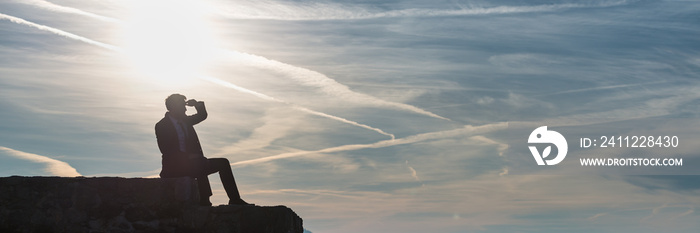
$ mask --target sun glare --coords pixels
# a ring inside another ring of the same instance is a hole
[[[204,7],[199,1],[193,0],[137,0],[132,2],[132,16],[125,26],[125,51],[128,61],[140,73],[158,83],[170,87],[177,87],[191,83],[214,57],[215,41],[210,30],[209,23],[205,20]]]

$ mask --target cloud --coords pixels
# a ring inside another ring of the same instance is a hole
[[[217,157],[229,155],[235,155],[243,153],[251,154],[251,151],[265,149],[273,144],[274,141],[285,137],[290,132],[297,128],[304,119],[300,116],[304,114],[295,114],[294,109],[283,107],[274,107],[267,110],[264,117],[262,117],[263,125],[256,128],[251,132],[249,137],[238,141],[232,144],[218,148],[218,152],[212,155],[213,157]]]
[[[596,214],[588,218],[588,220],[592,221],[596,220],[596,219],[604,216],[608,214],[609,213],[600,213]]]
[[[121,177],[134,177],[155,178],[159,178],[160,176],[159,174],[161,170],[160,168],[156,169],[155,169],[148,171],[131,172],[125,173],[106,173],[90,174],[87,176],[108,176],[112,177],[116,176]]]
[[[0,13],[0,19],[7,20],[11,22],[32,27],[40,30],[50,32],[67,38],[76,40],[117,52],[122,52],[122,49],[116,46],[96,41],[61,30],[51,27],[34,23],[20,18]]]
[[[387,133],[380,129],[332,115],[313,110],[271,97],[264,94],[240,87],[236,85],[213,77],[205,76],[199,76],[201,79],[215,83],[244,93],[251,94],[255,96],[266,100],[290,105],[294,108],[311,114],[331,119],[375,131],[381,134],[389,136],[393,139],[395,135]],[[99,42],[54,28],[30,22],[23,19],[7,15],[0,13],[0,19],[5,19],[18,24],[27,25],[42,30],[47,31],[73,39],[118,52],[124,51],[121,48],[111,45]]]
[[[251,65],[255,67],[265,68],[286,74],[290,78],[304,85],[320,88],[322,92],[338,97],[343,100],[372,105],[389,107],[409,111],[428,116],[440,119],[449,120],[449,119],[411,105],[387,101],[365,94],[354,92],[348,86],[341,84],[321,73],[311,70],[291,65],[256,55],[234,51],[226,51],[230,58],[240,61],[245,64]],[[67,37],[103,47],[120,52],[124,51],[119,47],[95,41],[60,30],[46,26],[33,23],[27,21],[16,17],[0,14],[0,18],[5,17],[9,20],[16,23],[28,25],[39,29],[49,31]],[[46,8],[63,12],[90,16],[102,19],[110,19],[110,18],[90,13],[77,9],[58,5],[40,0],[35,0],[30,3]],[[331,118],[336,117],[327,114],[314,111],[304,108],[299,109],[318,116]],[[269,100],[274,100],[261,94],[254,94],[257,96]],[[393,135],[377,131],[380,133],[393,137]],[[353,124],[350,122],[346,122],[341,118],[336,119],[338,120]],[[240,88],[233,88],[240,91]],[[378,131],[374,127],[372,130]],[[246,92],[252,94],[252,92]]]
[[[50,158],[45,156],[34,154],[24,152],[1,146],[0,147],[0,151],[4,152],[4,154],[21,159],[27,160],[33,162],[46,164],[45,171],[52,175],[70,177],[82,176],[77,170],[65,162]]]
[[[550,227],[541,225],[541,218],[561,224],[571,225],[576,229],[581,224],[619,222],[618,226],[605,225],[602,229],[617,226],[630,228],[628,224],[635,223],[648,227],[655,223],[640,221],[658,206],[665,204],[676,208],[666,208],[655,217],[672,223],[686,221],[695,216],[689,213],[695,195],[671,195],[643,192],[637,187],[615,177],[549,175],[545,173],[533,175],[498,176],[498,170],[467,179],[452,176],[458,182],[427,181],[425,186],[409,186],[397,189],[351,190],[344,188],[347,184],[335,185],[331,190],[320,184],[290,188],[287,182],[278,189],[267,186],[244,193],[265,200],[276,200],[283,199],[296,210],[306,214],[309,219],[343,218],[344,222],[337,226],[324,226],[339,232],[354,232],[349,227],[372,229],[382,224],[391,226],[394,231],[419,232],[430,231],[422,228],[453,226],[456,233],[468,228],[484,227],[494,232],[514,231],[537,232]],[[343,179],[342,182],[366,183],[371,182],[381,186],[387,186],[385,174],[352,180]],[[420,170],[438,170],[444,168],[423,163]],[[454,221],[454,215],[460,216],[459,221]],[[631,192],[638,198],[628,198]],[[570,214],[555,214],[563,211]],[[314,174],[324,174],[320,171]],[[692,225],[697,226],[694,220]]]
[[[466,6],[458,5],[457,9],[430,9],[414,8],[394,10],[385,10],[366,8],[357,6],[331,3],[320,3],[316,2],[306,3],[295,2],[291,4],[285,2],[271,1],[257,1],[253,2],[238,2],[235,7],[231,7],[220,4],[212,5],[212,11],[227,17],[238,19],[294,20],[355,20],[385,18],[424,17],[465,16],[524,13],[545,12],[584,8],[597,8],[623,5],[628,1],[605,1],[583,4],[553,4],[529,6],[512,6],[480,7]]]
[[[625,181],[631,184],[650,190],[666,190],[674,192],[683,193],[692,193],[700,191],[700,178],[695,175],[646,175],[644,176],[629,176],[625,177]]]
[[[421,181],[417,174],[417,172],[413,167],[409,165],[408,161],[405,161],[406,165],[411,172],[411,175],[415,180],[420,182]]]
[[[499,173],[499,176],[504,176],[509,174],[509,170],[507,167],[503,169],[501,173]]]
[[[658,84],[667,83],[670,81],[657,81],[653,82],[639,83],[629,84],[611,85],[594,87],[590,88],[583,88],[571,90],[562,91],[549,94],[546,96],[555,95],[568,94],[573,93],[584,92],[593,91],[608,90],[612,89],[631,88],[640,88],[646,86],[652,86]]]
[[[315,157],[304,161],[289,160],[259,164],[235,170],[243,194],[257,203],[283,202],[293,208],[320,231],[357,232],[359,228],[390,232],[464,232],[482,226],[486,232],[508,232],[513,231],[540,232],[582,229],[617,232],[632,231],[648,226],[649,222],[640,220],[660,205],[679,206],[660,209],[651,221],[679,223],[662,217],[684,217],[683,224],[694,224],[688,230],[697,229],[697,214],[688,207],[697,204],[697,185],[690,185],[692,180],[645,179],[643,185],[631,183],[623,178],[600,177],[590,172],[583,176],[549,176],[544,172],[532,176],[519,174],[516,166],[505,167],[501,161],[509,159],[508,155],[499,158],[500,149],[517,150],[513,141],[524,139],[504,130],[493,134],[448,138],[450,134],[434,135],[432,141],[414,140],[415,144],[397,147],[356,151],[326,155],[307,154]],[[252,29],[265,32],[276,32],[281,27],[290,32],[296,26],[306,27],[321,24],[334,27],[321,32],[336,33],[346,24],[364,35],[339,35],[337,42],[354,41],[358,44],[344,44],[344,50],[367,49],[393,59],[380,60],[373,66],[359,64],[357,69],[345,70],[345,65],[333,65],[334,73],[365,71],[379,67],[385,68],[384,72],[395,72],[401,83],[412,83],[420,79],[424,85],[445,80],[458,80],[450,87],[470,89],[428,93],[428,104],[415,104],[432,112],[436,105],[448,106],[435,113],[454,118],[479,115],[499,115],[510,120],[531,120],[529,124],[539,126],[548,119],[557,121],[560,126],[590,124],[678,113],[678,109],[695,112],[697,99],[693,70],[675,71],[668,69],[654,69],[653,80],[639,80],[637,74],[643,69],[628,69],[636,73],[620,73],[625,69],[637,67],[621,65],[617,57],[605,57],[612,54],[628,54],[636,59],[673,59],[672,55],[661,57],[647,51],[656,48],[679,50],[670,43],[675,41],[639,46],[610,32],[616,31],[654,37],[654,32],[669,38],[676,36],[655,24],[648,25],[652,32],[644,28],[618,27],[616,21],[631,16],[626,12],[663,3],[642,2],[626,8],[605,9],[606,16],[588,14],[599,9],[581,9],[544,14],[512,14],[505,17],[463,17],[407,19],[347,22],[340,26],[332,22],[245,22]],[[221,140],[218,145],[230,145],[227,141],[251,133],[249,138],[238,141],[241,149],[264,147],[284,140],[289,146],[305,140],[291,138],[301,135],[298,131],[283,129],[275,133],[275,126],[300,127],[294,123],[303,122],[305,114],[273,100],[269,100],[271,105],[255,106],[260,101],[250,101],[240,106],[220,106],[229,112],[254,111],[250,118],[224,114],[218,120],[236,122],[234,127],[223,127],[217,124],[204,127],[219,127],[216,133],[206,131],[210,138]],[[402,130],[422,133],[445,130],[447,123],[421,122],[427,117],[399,111],[402,116],[392,116],[390,122],[384,118],[374,121],[358,120],[363,123],[399,135],[398,142],[406,142]],[[490,65],[486,59],[495,54],[557,53],[570,49],[589,50],[584,53],[567,53],[578,58],[601,59],[600,63],[585,62],[579,67],[567,60],[561,63],[548,63],[547,58],[559,59],[566,56],[550,56],[541,61],[536,57],[495,57]],[[435,29],[436,34],[451,34],[451,39],[415,36],[395,35],[393,31],[381,35],[383,29],[393,27],[398,23],[406,25],[417,23],[433,25],[446,24],[443,28]],[[355,136],[329,126],[325,118],[311,117],[322,121],[313,126],[325,135],[333,135],[320,142],[309,142],[311,150],[345,144]],[[315,49],[323,51],[333,44],[323,39],[316,41],[319,29],[311,32],[300,32],[295,38],[310,39],[312,43],[290,45],[305,49]],[[511,67],[513,71],[530,65],[540,68],[552,77],[513,76],[501,77],[502,67]],[[252,96],[244,99],[284,97],[266,89],[255,87],[257,92],[243,88],[237,90]],[[307,74],[302,72],[294,73],[276,69],[274,65],[252,64],[264,72],[291,80],[286,76]],[[335,173],[335,165],[344,163],[327,164],[325,160],[336,162],[343,159],[360,167],[349,173]],[[256,158],[289,152],[274,146],[256,151],[255,157],[247,153],[247,158]],[[222,100],[235,101],[225,93],[234,91],[227,88],[211,88],[200,92],[213,91],[210,95]],[[349,91],[358,91],[400,103],[410,103],[403,99],[393,99],[350,85],[346,79],[336,81],[354,88]],[[313,92],[302,97],[317,97],[322,91],[332,98],[333,93],[324,91],[324,85],[305,84],[314,88],[302,88]],[[134,140],[152,142],[152,125],[137,123],[142,129],[150,129],[148,137],[136,138],[132,135],[118,135]],[[567,37],[572,32],[551,26],[552,22],[563,23],[570,30],[579,31],[582,41]],[[546,99],[534,91],[526,92],[528,85],[541,87],[537,92],[565,91]],[[368,76],[364,81],[380,93],[386,87],[378,87],[383,81]],[[520,104],[535,108],[532,115],[523,117],[523,111],[509,111]],[[299,118],[287,125],[283,119],[272,119],[275,115],[284,117],[285,110]],[[645,83],[659,80],[670,80],[669,85],[659,91],[659,86],[633,83]],[[428,63],[416,61],[415,54],[425,54],[430,57],[418,57],[417,60],[434,61],[440,67],[415,65]],[[664,9],[656,11],[649,9],[649,13],[672,12],[676,17],[690,13]],[[339,55],[340,59],[360,59],[368,53]],[[26,55],[7,55],[3,60],[27,60]],[[606,24],[600,26],[590,24],[587,18],[598,18]],[[369,15],[386,11],[378,8],[365,8]],[[513,31],[502,21],[509,21],[511,27],[520,26],[525,32]],[[263,119],[252,118],[272,105]],[[384,66],[391,63],[405,67],[415,67],[408,70]],[[416,176],[426,183],[426,188],[416,186]],[[358,128],[359,133],[367,133],[374,137],[384,136]],[[253,41],[259,45],[274,46],[270,41]],[[673,227],[664,230],[680,233],[684,228]],[[227,132],[233,129],[240,132],[241,128],[251,129],[250,132],[237,133]],[[477,90],[484,88],[503,90],[497,93]],[[389,142],[377,142],[376,147],[395,145]],[[337,149],[376,148],[364,145]],[[135,109],[153,105],[136,102]],[[424,67],[429,70],[417,74],[411,72]],[[501,121],[493,118],[484,117],[482,122]],[[142,120],[153,116],[137,112]],[[96,129],[85,127],[80,133],[91,132]],[[374,189],[359,187],[372,182]],[[451,30],[456,24],[467,28]],[[597,50],[594,46],[616,47]],[[320,54],[303,54],[315,59]],[[309,1],[296,1],[288,4],[303,4]],[[90,24],[72,25],[72,27],[94,26]],[[580,95],[587,101],[571,99]],[[85,107],[80,103],[72,102],[74,107]],[[62,104],[55,104],[55,109],[64,109]],[[153,144],[141,146],[156,150]],[[270,171],[272,166],[279,166],[278,171]],[[451,9],[437,4],[431,7]],[[675,23],[676,18],[662,17]],[[488,174],[473,171],[486,169]],[[334,143],[330,146],[318,147],[325,143]],[[485,96],[478,100],[465,98]],[[485,29],[468,31],[479,26]],[[474,100],[481,106],[472,107]],[[332,18],[332,13],[320,12]],[[415,89],[426,90],[420,84]],[[122,101],[134,105],[134,100]],[[247,85],[220,77],[243,86]],[[264,124],[255,129],[254,123]],[[689,81],[677,83],[678,78]],[[691,134],[693,127],[685,126]],[[116,148],[124,143],[114,142]],[[153,150],[143,154],[155,155]],[[649,22],[640,19],[639,25]],[[111,31],[97,31],[107,35]],[[396,62],[398,56],[407,57]],[[538,111],[543,106],[552,108]],[[239,35],[253,33],[241,31]],[[411,165],[400,163],[409,160]],[[679,189],[687,190],[683,192],[673,192]],[[375,141],[363,141],[358,143],[370,143]],[[382,2],[383,6],[394,3]],[[442,145],[452,146],[446,150]],[[11,85],[13,80],[5,79]],[[399,45],[408,46],[387,48]],[[562,80],[567,82],[559,86]],[[409,185],[391,185],[396,183]],[[217,191],[217,195],[226,196]],[[149,167],[142,170],[153,170]]]
[[[408,144],[430,140],[460,136],[478,135],[478,134],[491,132],[508,128],[508,122],[500,122],[478,126],[467,125],[457,129],[435,132],[419,134],[392,140],[385,140],[369,144],[358,144],[338,146],[312,151],[302,151],[285,153],[256,159],[236,162],[231,164],[233,166],[249,165],[281,159],[289,158],[313,154],[319,154],[349,151],[372,148],[380,148]]]
[[[667,88],[658,88],[653,91],[663,96],[644,101],[644,102],[632,104],[625,103],[625,106],[610,110],[555,117],[543,120],[540,122],[546,122],[551,125],[565,126],[582,125],[587,125],[617,121],[640,119],[655,117],[666,116],[672,114],[680,107],[695,100],[700,99],[700,88],[694,86],[680,87],[676,87]],[[611,102],[613,98],[608,98],[601,101],[607,102]],[[633,96],[637,98],[645,97],[640,94],[640,96]],[[644,94],[648,94],[649,90],[645,90]]]
[[[117,23],[122,23],[122,21],[117,19],[96,14],[88,12],[75,8],[58,5],[47,1],[41,0],[19,0],[17,2],[31,5],[45,9],[57,12],[70,13],[89,17],[108,22]]]
[[[319,72],[273,60],[260,56],[234,51],[228,51],[227,53],[230,58],[241,63],[255,67],[263,68],[281,73],[303,85],[318,88],[324,93],[333,96],[337,97],[343,100],[355,103],[365,104],[408,111],[444,120],[449,120],[449,119],[411,105],[387,101],[365,94],[352,91],[349,87],[338,82]]]
[[[395,136],[380,129],[363,124],[343,118],[317,111],[282,100],[257,92],[247,89],[241,87],[226,81],[212,77],[208,76],[200,76],[201,79],[215,83],[225,87],[231,88],[238,91],[254,95],[258,97],[269,101],[276,102],[291,106],[293,108],[310,114],[327,118],[349,124],[359,127],[371,130],[384,135],[389,136],[393,140]]]
[[[352,195],[347,192],[334,190],[312,190],[290,189],[278,189],[274,190],[257,190],[246,193],[250,195],[265,194],[294,194],[313,195],[317,195],[330,196],[351,199],[355,200],[359,199],[359,197]]]
[[[276,139],[284,137],[287,132],[296,127],[296,122],[300,120],[295,115],[291,115],[285,108],[273,108],[266,111],[266,115],[263,118],[264,124],[252,131],[251,136],[228,147],[220,148],[228,153],[233,153],[248,150],[263,148],[270,145]]]
[[[481,135],[477,135],[470,138],[472,140],[473,140],[484,143],[485,144],[494,144],[498,146],[497,148],[498,150],[499,156],[503,156],[503,153],[511,147],[509,145],[504,143],[498,142],[494,140]]]
[[[687,211],[678,215],[677,217],[683,217],[694,213],[694,207],[690,207],[692,208]]]

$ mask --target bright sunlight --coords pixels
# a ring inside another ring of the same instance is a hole
[[[140,73],[158,83],[170,87],[180,87],[190,82],[199,75],[215,55],[215,42],[208,23],[205,19],[205,8],[200,1],[188,0],[148,0],[144,1],[132,1],[132,15],[126,25],[125,36],[125,52],[130,64]]]

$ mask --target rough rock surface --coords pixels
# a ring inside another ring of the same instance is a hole
[[[197,205],[198,195],[196,182],[190,178],[159,179],[104,177],[91,178],[81,177],[72,178],[58,177],[22,177],[14,176],[0,178],[0,232],[10,233],[15,232],[196,232],[274,233],[278,232],[291,233],[303,233],[302,219],[290,209],[284,206],[273,207],[225,205],[213,207],[202,207]]]

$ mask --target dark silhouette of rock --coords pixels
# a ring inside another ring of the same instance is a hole
[[[197,182],[190,178],[172,178],[166,179],[102,177],[91,178],[79,177],[74,178],[56,177],[22,177],[15,176],[0,178],[0,232],[123,232],[210,232],[261,233],[303,233],[302,219],[286,206],[265,207],[257,206],[225,205],[213,207],[199,206]]]

